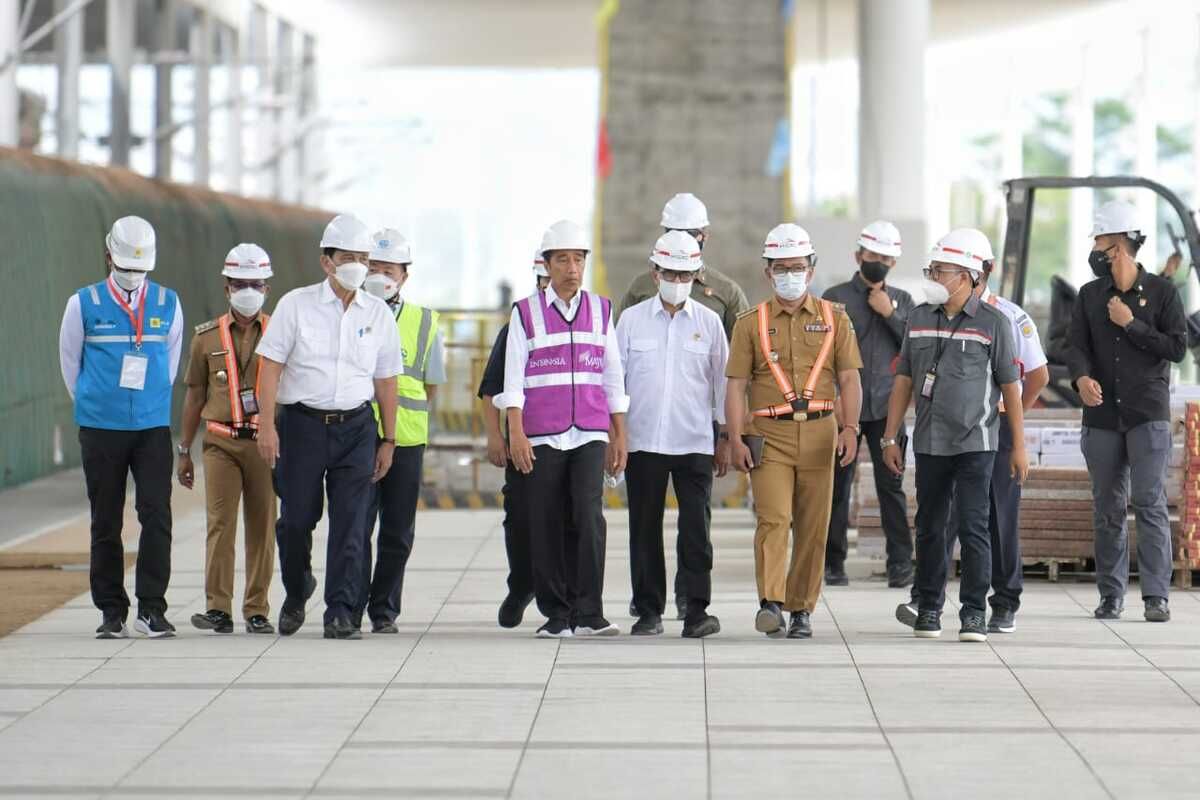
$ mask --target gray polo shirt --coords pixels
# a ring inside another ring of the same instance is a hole
[[[871,308],[868,302],[870,288],[858,272],[848,281],[831,288],[823,294],[823,299],[842,304],[854,327],[863,364],[860,374],[862,391],[860,422],[886,420],[890,396],[894,381],[894,363],[904,338],[908,320],[914,305],[911,297],[906,291],[884,284],[884,290],[892,301],[893,314],[885,319]]]
[[[924,455],[946,456],[997,450],[999,386],[1019,381],[1020,375],[1009,321],[997,310],[973,296],[956,318],[948,318],[942,307],[923,304],[913,310],[897,363],[896,374],[912,378],[916,410],[916,422],[912,438],[914,452]],[[932,399],[924,397],[922,390],[928,373],[936,368]]]

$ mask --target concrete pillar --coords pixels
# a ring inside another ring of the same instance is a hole
[[[1147,27],[1141,31],[1141,50],[1142,60],[1137,91],[1134,96],[1139,99],[1134,105],[1136,139],[1135,174],[1152,178],[1157,175],[1157,132],[1158,118],[1156,98],[1157,87],[1154,81],[1155,63],[1154,52],[1155,38],[1153,28]],[[1136,192],[1135,199],[1139,219],[1144,226],[1143,233],[1148,237],[1139,254],[1139,259],[1147,269],[1156,273],[1161,266],[1157,252],[1157,194],[1146,190]]]
[[[172,110],[173,97],[172,86],[173,65],[169,62],[155,64],[155,105],[154,126],[156,133],[154,144],[154,178],[161,180],[171,180],[173,163],[173,134],[166,133],[173,123]],[[177,49],[176,32],[176,0],[155,0],[155,48],[158,53],[172,53]]]
[[[295,177],[297,188],[295,200],[301,204],[314,205],[315,196],[312,191],[311,179],[317,170],[319,132],[313,124],[313,115],[317,113],[316,39],[311,35],[304,35],[302,44],[300,78],[298,102],[298,125],[305,133],[296,148],[296,170]]]
[[[271,20],[267,12],[262,6],[254,4],[250,12],[250,59],[257,73],[256,86],[257,104],[255,110],[255,134],[252,162],[258,167],[252,179],[253,193],[261,197],[271,196],[273,189],[271,178],[265,164],[273,150],[276,132],[275,115],[273,111],[262,104],[266,97],[274,92],[271,68],[271,38],[269,34]]]
[[[297,160],[296,149],[290,141],[297,133],[295,31],[291,25],[281,20],[277,24],[273,79],[274,90],[280,105],[275,108],[275,135],[273,143],[271,173],[274,198],[286,202],[294,202],[297,183],[295,177]]]
[[[247,35],[233,28],[226,26],[220,30],[221,48],[226,57],[227,82],[229,95],[228,127],[226,137],[226,152],[225,156],[227,191],[237,194],[243,193],[244,150],[243,145],[244,106],[242,73]]]
[[[1095,98],[1092,82],[1092,69],[1093,47],[1085,44],[1078,54],[1078,73],[1069,103],[1071,130],[1070,174],[1074,176],[1088,176],[1094,174],[1094,145],[1095,129],[1094,120]],[[1094,211],[1094,191],[1086,189],[1070,190],[1067,253],[1068,258],[1067,273],[1075,285],[1081,285],[1093,277],[1087,259],[1092,243],[1089,233],[1092,227]]]
[[[56,125],[57,151],[60,158],[77,159],[80,134],[80,72],[83,58],[84,40],[84,12],[76,12],[55,30],[54,39],[57,67],[57,94]],[[61,13],[70,5],[70,0],[56,0],[54,8],[56,13]]]
[[[194,183],[205,187],[209,186],[211,174],[211,67],[213,44],[212,17],[206,9],[198,7],[194,10],[189,35],[189,48],[192,58],[194,89],[193,103],[194,153]]]
[[[130,111],[130,89],[135,41],[137,3],[133,0],[106,0],[106,49],[111,72],[110,123],[109,143],[110,147],[110,164],[118,166],[128,166],[131,146]]]
[[[859,149],[858,178],[859,214],[865,221],[881,217],[901,221],[923,220],[925,213],[925,55],[930,19],[929,0],[858,0],[859,108]],[[906,241],[906,250],[917,252]],[[913,243],[922,249],[925,243]]]
[[[16,79],[18,59],[0,70],[0,146],[16,147],[19,140],[19,95]],[[11,54],[15,54],[19,45],[19,0],[0,0],[0,64],[4,63]]]

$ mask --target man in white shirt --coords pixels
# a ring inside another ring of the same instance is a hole
[[[276,491],[282,501],[276,531],[281,575],[286,594],[277,627],[283,636],[294,634],[305,621],[305,603],[317,586],[311,570],[311,535],[323,512],[323,495],[329,491],[329,517],[325,593],[324,638],[359,639],[362,632],[350,621],[361,591],[364,569],[366,515],[371,486],[389,471],[395,444],[397,381],[403,365],[400,342],[394,318],[386,303],[360,289],[366,277],[368,256],[374,242],[364,223],[351,216],[337,216],[326,228],[321,241],[321,265],[328,279],[318,284],[297,289],[283,296],[256,350],[261,357],[259,453],[275,470]],[[377,445],[372,399],[379,405],[384,435]]]
[[[172,464],[170,429],[171,395],[181,352],[183,313],[175,292],[148,279],[156,264],[156,235],[150,223],[138,216],[118,218],[105,240],[105,262],[111,273],[101,282],[81,288],[68,299],[60,329],[60,364],[64,383],[73,400],[91,516],[90,586],[93,602],[103,614],[96,638],[124,638],[129,634],[125,623],[131,602],[124,588],[124,553],[122,535],[127,478],[132,474],[141,529],[136,572],[137,616],[134,629],[151,638],[172,637],[175,629],[165,616],[171,559],[172,521],[170,504]]]
[[[663,543],[663,518],[668,478],[673,483],[678,502],[677,565],[686,606],[682,636],[697,639],[720,631],[719,619],[706,613],[711,599],[712,546],[710,538],[711,496],[713,469],[723,476],[728,466],[728,439],[714,449],[713,421],[724,431],[725,368],[729,350],[719,315],[690,298],[692,283],[702,266],[700,244],[685,231],[670,231],[658,239],[650,257],[658,293],[623,312],[616,332],[630,401],[627,423],[629,456],[626,471],[629,504],[631,577],[638,618],[631,631],[632,635],[657,635],[663,633],[662,618],[667,598]]]
[[[629,405],[612,320],[611,301],[582,289],[586,258],[591,248],[588,235],[579,225],[563,219],[545,232],[541,247],[551,278],[551,286],[514,304],[506,347],[504,392],[492,401],[497,408],[506,409],[512,462],[528,479],[534,590],[539,610],[549,620],[536,633],[541,638],[560,638],[575,635],[615,635],[620,631],[603,616],[602,597],[607,527],[603,515],[603,474],[617,475],[626,468],[625,415]],[[566,565],[566,513],[571,515],[578,541],[577,564]]]

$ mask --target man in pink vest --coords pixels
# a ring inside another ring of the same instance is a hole
[[[626,459],[625,416],[629,404],[612,319],[610,300],[581,289],[590,242],[584,228],[565,219],[552,225],[543,236],[541,248],[550,276],[550,286],[514,304],[506,346],[504,392],[493,400],[495,407],[506,410],[510,439],[510,456],[517,469],[527,476],[534,591],[539,610],[549,620],[536,633],[541,638],[617,635],[618,629],[603,616],[602,596],[607,528],[602,508],[605,471],[614,476],[624,471]],[[578,538],[577,563],[566,564],[567,513]]]

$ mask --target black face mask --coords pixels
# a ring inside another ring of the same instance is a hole
[[[1094,250],[1089,253],[1088,262],[1090,267],[1097,278],[1102,278],[1111,275],[1112,261],[1107,251]]]
[[[890,268],[884,262],[863,260],[861,264],[860,270],[864,279],[871,283],[878,283],[884,281]]]

